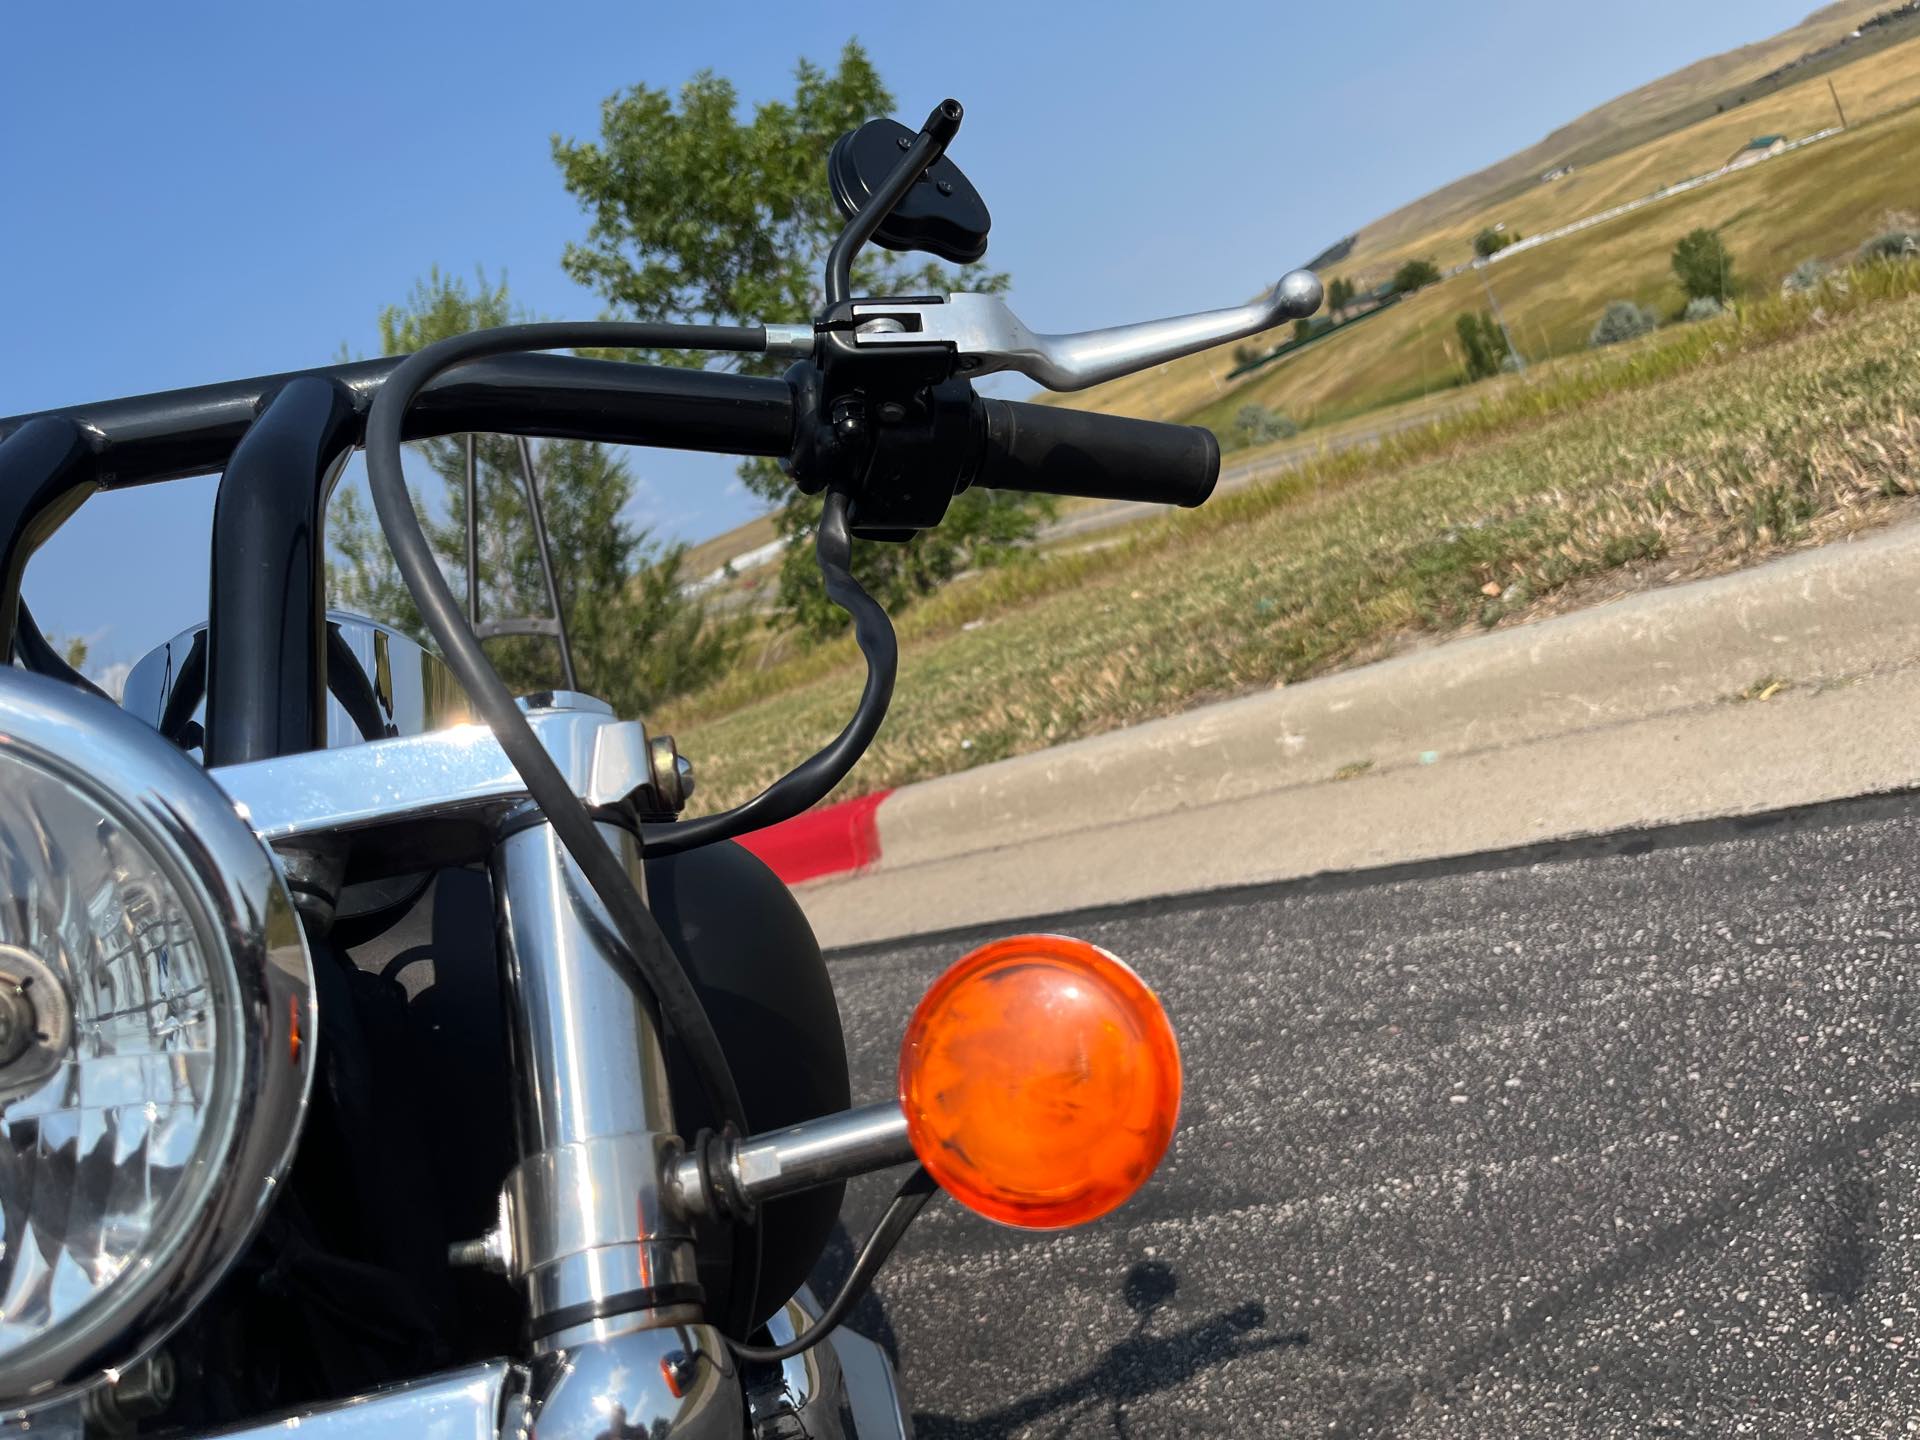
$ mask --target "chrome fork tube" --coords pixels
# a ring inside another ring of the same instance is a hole
[[[507,1269],[525,1288],[536,1349],[551,1349],[637,1326],[677,1325],[700,1320],[696,1257],[690,1233],[663,1196],[662,1172],[673,1150],[673,1124],[660,1025],[653,1001],[613,960],[614,928],[553,829],[541,821],[501,839],[491,857],[509,1016],[519,1160],[504,1189],[502,1224]],[[643,883],[636,843],[628,831],[603,823],[601,833]]]
[[[491,858],[510,1032],[519,1159],[503,1190],[501,1236],[505,1268],[526,1290],[534,1354],[529,1387],[501,1431],[553,1440],[604,1440],[608,1436],[669,1436],[676,1440],[736,1440],[746,1430],[745,1399],[725,1338],[703,1319],[694,1243],[663,1197],[663,1167],[673,1151],[671,1105],[659,1021],[652,998],[616,965],[612,923],[550,825],[535,821],[499,841]],[[634,836],[604,823],[599,830],[644,891],[644,874]]]

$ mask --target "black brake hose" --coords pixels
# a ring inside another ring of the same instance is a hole
[[[759,1347],[732,1340],[728,1342],[734,1354],[744,1360],[759,1363],[778,1363],[815,1346],[840,1324],[867,1289],[913,1219],[940,1188],[924,1167],[917,1167],[902,1184],[858,1256],[844,1284],[820,1317],[789,1341],[776,1346]]]
[[[713,1112],[744,1135],[751,1133],[731,1068],[699,997],[624,866],[600,834],[595,820],[547,752],[489,660],[450,590],[414,512],[402,467],[402,421],[418,393],[439,374],[465,362],[504,353],[583,347],[761,352],[765,348],[764,327],[692,326],[638,322],[532,323],[478,332],[434,343],[404,360],[383,383],[369,412],[365,443],[369,488],[388,546],[413,599],[457,679],[605,909],[633,967],[683,1046]]]
[[[870,745],[887,713],[897,674],[898,651],[895,633],[885,610],[852,576],[847,496],[838,491],[828,493],[816,535],[816,551],[829,599],[852,617],[856,641],[867,665],[866,681],[854,716],[832,742],[776,781],[758,795],[729,810],[691,820],[643,825],[643,836],[647,852],[666,856],[733,837],[797,816],[827,794],[848,773]]]

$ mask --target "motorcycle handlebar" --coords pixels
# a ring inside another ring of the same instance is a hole
[[[983,399],[984,438],[973,480],[982,487],[1197,507],[1211,495],[1220,473],[1221,455],[1217,438],[1204,428],[1148,421],[1043,405]]]
[[[695,369],[649,366],[555,354],[529,353],[486,358],[458,367],[428,385],[405,417],[407,439],[477,431],[750,455],[783,456],[792,442],[793,396],[785,381]],[[220,470],[272,397],[296,380],[311,376],[341,387],[353,412],[350,440],[358,444],[374,397],[404,356],[238,380],[0,419],[0,445],[38,419],[71,421],[84,437],[75,480],[104,490],[151,484]]]
[[[526,353],[471,362],[431,383],[407,416],[407,438],[481,430],[753,455],[784,455],[792,441],[795,397],[782,379]],[[1221,466],[1217,440],[1203,429],[983,397],[972,483],[992,488],[1192,506],[1209,498]],[[341,385],[355,414],[349,424],[356,442],[373,396],[400,361],[392,359],[321,368],[44,412],[74,422],[83,436],[72,481],[94,488],[123,488],[220,470],[267,401],[292,380],[311,375]],[[41,416],[0,418],[0,442]]]

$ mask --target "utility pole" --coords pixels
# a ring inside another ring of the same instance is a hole
[[[1833,78],[1829,77],[1828,84],[1840,122],[1840,127],[1843,131],[1849,127]]]
[[[1524,356],[1515,344],[1496,296],[1492,290],[1487,272],[1488,260],[1482,259],[1476,262],[1476,267],[1480,272],[1493,315],[1503,334],[1509,353],[1515,360],[1517,373],[1524,373],[1528,365]]]

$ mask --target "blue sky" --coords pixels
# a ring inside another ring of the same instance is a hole
[[[850,35],[866,44],[912,122],[948,93],[969,107],[955,152],[996,217],[990,261],[1014,274],[1016,309],[1037,329],[1071,329],[1235,302],[1367,220],[1531,142],[1591,106],[1692,60],[1794,24],[1812,0],[1614,0],[1602,6],[1492,0],[1468,7],[1385,0],[1357,8],[1248,1],[940,6],[418,3],[373,5],[123,4],[10,6],[0,53],[0,415],[332,361],[342,349],[375,353],[374,316],[431,266],[504,270],[519,302],[555,317],[597,315],[600,306],[559,270],[561,248],[586,227],[550,160],[550,135],[593,136],[602,97],[633,83],[675,87],[703,67],[731,76],[747,102],[786,94],[797,55],[829,62]],[[34,560],[26,590],[48,628],[90,638],[97,663],[125,662],[204,615],[211,478],[95,498]],[[697,540],[751,514],[724,460],[642,453],[637,520]]]

